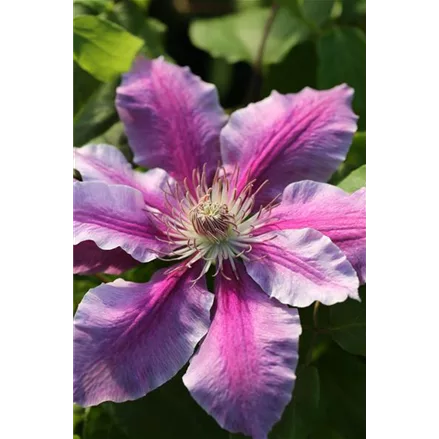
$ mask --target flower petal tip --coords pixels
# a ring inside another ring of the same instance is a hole
[[[154,274],[153,278],[146,284],[139,284],[118,279],[92,289],[85,295],[76,312],[74,322],[74,399],[80,406],[93,406],[105,401],[122,402],[137,399],[160,386],[174,376],[190,358],[195,347],[207,332],[210,322],[210,310],[214,296],[206,290],[205,284],[198,282],[196,288],[189,288],[195,273],[190,269],[181,274],[169,274],[163,269]]]
[[[116,89],[116,108],[123,123],[131,147],[134,153],[136,163],[149,168],[162,167],[178,180],[191,179],[193,169],[200,168],[206,163],[209,172],[213,172],[220,158],[219,143],[219,134],[227,119],[226,115],[220,105],[217,91],[214,85],[207,83],[192,73],[189,67],[183,67],[170,63],[163,58],[151,59],[139,58],[131,71],[123,76],[121,85]]]

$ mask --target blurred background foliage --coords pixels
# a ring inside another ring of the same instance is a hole
[[[364,186],[366,177],[365,44],[366,0],[278,0],[275,4],[267,0],[74,0],[74,146],[90,143],[107,143],[117,146],[131,162],[132,156],[114,106],[115,90],[120,81],[120,75],[128,70],[137,53],[142,53],[150,57],[164,56],[168,61],[188,66],[198,75],[218,88],[221,103],[228,112],[269,95],[273,89],[283,93],[296,92],[307,86],[322,90],[344,82],[355,88],[354,109],[359,118],[358,127],[348,157],[333,176],[331,182],[350,192]],[[300,358],[294,395],[281,420],[270,434],[269,439],[361,439],[365,437],[365,316],[366,291],[363,286],[360,291],[363,302],[348,301],[331,307],[320,305],[300,310],[303,332],[300,342]],[[184,438],[203,439],[240,438],[223,430],[193,401],[181,380],[182,372],[168,383],[139,400],[120,404],[106,403],[86,409],[74,405],[74,438],[79,439],[167,439]],[[74,311],[86,292],[104,281],[112,281],[116,276],[76,276],[74,280]],[[165,263],[157,261],[139,266],[121,275],[126,280],[144,282]]]

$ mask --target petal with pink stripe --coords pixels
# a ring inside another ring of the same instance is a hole
[[[143,262],[151,261],[159,255],[169,251],[169,245],[159,240],[158,238],[165,239],[165,235],[157,227],[145,209],[145,203],[141,192],[128,186],[116,185],[108,185],[103,182],[77,182],[73,184],[74,190],[74,245],[91,240],[102,250],[112,250],[119,247],[138,261]]]
[[[291,184],[283,192],[281,204],[272,210],[272,216],[276,220],[260,229],[259,233],[264,233],[271,230],[310,228],[316,229],[331,239],[346,255],[351,264],[355,268],[362,284],[366,281],[366,189],[363,188],[351,194],[345,192],[341,189],[331,185],[309,181],[304,181]]]
[[[358,290],[359,282],[355,271],[343,252],[327,237],[313,229],[300,229],[296,230],[285,230],[281,232],[271,232],[258,238],[265,242],[254,245],[250,255],[250,260],[245,262],[248,273],[270,297],[274,297],[281,302],[292,306],[301,307],[309,306],[313,301],[319,301],[326,305],[331,305],[345,300],[349,297],[359,300]],[[270,239],[272,234],[274,239]]]
[[[228,123],[221,132],[221,150],[223,162],[230,172],[236,164],[240,166],[242,178],[240,184],[241,189],[249,180],[256,179],[257,186],[268,179],[268,183],[258,197],[258,203],[265,204],[281,193],[289,183],[306,179],[318,181],[327,181],[345,158],[357,126],[357,117],[353,112],[351,106],[353,90],[344,84],[328,90],[320,91],[305,87],[300,93],[282,95],[274,91],[268,98],[233,113]]]
[[[142,192],[146,204],[163,212],[168,212],[169,208],[166,203],[164,192],[169,191],[169,187],[174,185],[175,181],[163,170],[158,168],[143,172],[135,171],[120,150],[113,146],[104,144],[91,144],[78,148],[74,148],[74,166],[81,174],[83,181],[100,181],[109,184],[117,184],[130,186]]]
[[[238,264],[240,282],[234,280],[232,272],[228,273],[231,279],[219,278],[216,288],[216,304],[214,317],[209,332],[198,351],[191,360],[183,381],[196,401],[225,429],[234,433],[239,432],[257,439],[265,439],[272,427],[280,418],[285,407],[291,398],[295,381],[295,371],[298,359],[298,342],[301,331],[300,321],[298,311],[280,304],[276,299],[270,299],[246,273],[242,265]]]
[[[74,321],[74,401],[82,406],[96,405],[104,401],[120,402],[139,398],[161,385],[171,378],[181,369],[191,356],[196,345],[206,333],[210,322],[210,310],[213,300],[213,295],[207,291],[203,280],[193,284],[197,271],[183,269],[167,275],[165,270],[158,271],[148,283],[140,284],[119,279],[111,283],[103,284],[89,291],[84,297],[78,308]]]
[[[135,155],[135,162],[148,168],[157,167],[163,168],[179,181],[188,178],[188,183],[191,188],[192,173],[195,168],[201,169],[205,163],[208,176],[212,175],[220,159],[219,133],[226,121],[226,116],[219,103],[218,96],[215,86],[204,82],[189,70],[167,62],[162,58],[151,60],[138,58],[131,72],[123,76],[122,84],[117,90],[116,105],[120,118],[124,124],[130,145]]]

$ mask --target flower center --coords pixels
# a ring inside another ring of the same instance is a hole
[[[226,240],[229,236],[229,232],[235,225],[234,220],[234,216],[230,214],[227,204],[221,204],[217,202],[212,202],[209,194],[206,194],[195,208],[193,208],[190,214],[190,218],[194,229],[197,233],[208,238],[214,242],[218,242]]]
[[[255,198],[262,185],[257,190],[253,192],[254,181],[248,182],[242,189],[238,190],[239,176],[239,168],[235,169],[233,173],[228,175],[223,168],[218,168],[213,179],[212,185],[208,188],[205,168],[202,173],[194,170],[191,189],[188,185],[186,180],[183,185],[176,184],[168,187],[169,192],[165,191],[165,196],[168,202],[169,215],[153,213],[154,219],[166,227],[168,241],[175,249],[166,256],[175,260],[186,259],[185,265],[189,267],[198,261],[203,260],[204,264],[202,271],[197,280],[206,273],[212,265],[216,265],[216,271],[215,276],[219,273],[223,274],[223,267],[224,261],[228,261],[236,277],[238,277],[234,259],[241,258],[248,261],[252,248],[252,244],[262,242],[255,231],[269,222],[274,200],[266,206],[253,213]]]

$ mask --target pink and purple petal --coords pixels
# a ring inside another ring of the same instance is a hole
[[[119,149],[111,145],[105,144],[90,144],[79,148],[74,148],[74,166],[81,174],[83,181],[101,181],[110,184],[118,184],[136,187],[136,181],[134,172],[131,165]]]
[[[286,230],[279,232],[273,232],[260,236],[262,243],[254,245],[250,256],[250,260],[245,262],[248,273],[270,297],[274,297],[281,302],[292,306],[301,307],[309,306],[313,301],[319,301],[326,305],[331,305],[345,300],[349,297],[359,300],[358,290],[359,282],[355,271],[343,252],[327,237],[313,229],[301,229],[297,230]]]
[[[176,182],[163,169],[152,169],[146,172],[141,172],[135,171],[120,150],[113,146],[104,144],[91,144],[80,148],[74,148],[75,167],[81,174],[83,181],[100,181],[109,184],[117,184],[130,186],[142,192],[146,205],[167,213],[169,210],[165,200],[164,191],[169,191],[169,186],[173,186]]]
[[[108,185],[103,182],[80,182],[74,183],[74,246],[84,241],[93,241],[101,250],[112,250],[119,247],[139,262],[147,262],[170,250],[169,245],[157,238],[165,239],[165,235],[159,230],[149,214],[145,211],[145,204],[141,192],[128,186],[116,185]]]
[[[137,265],[139,262],[134,259],[119,247],[112,250],[102,250],[92,241],[84,241],[74,246],[73,250],[74,268],[73,270],[74,274],[94,274],[98,273],[119,274]]]
[[[238,264],[240,282],[233,279],[233,273],[229,273],[231,280],[220,278],[216,287],[215,313],[209,332],[191,361],[183,380],[195,400],[225,429],[234,433],[240,432],[257,439],[265,439],[272,427],[280,418],[285,407],[291,399],[295,381],[295,371],[298,359],[298,343],[301,329],[298,311],[284,306],[274,299],[270,299],[246,273],[242,265]]]
[[[239,165],[241,172],[240,188],[249,180],[256,179],[258,185],[268,179],[269,183],[265,186],[258,199],[259,204],[265,204],[282,192],[289,183],[306,179],[326,182],[345,158],[357,126],[357,117],[350,108],[354,90],[345,85],[341,85],[321,92],[307,87],[298,93],[282,95],[274,91],[268,98],[233,113],[228,123],[221,132],[221,151],[224,164],[230,173],[235,165]]]
[[[142,166],[163,168],[180,182],[187,177],[191,187],[192,173],[195,168],[201,169],[206,163],[206,173],[211,176],[220,160],[219,134],[226,121],[226,117],[219,103],[217,91],[214,85],[206,83],[192,73],[187,67],[183,68],[169,63],[162,58],[151,60],[138,58],[131,72],[124,75],[121,86],[117,89],[116,104],[119,115],[124,124],[130,145],[135,154],[134,161]]]
[[[344,252],[357,273],[362,283],[366,282],[366,188],[361,189],[352,194],[346,193],[341,189],[331,185],[309,181],[304,181],[290,184],[283,193],[281,205],[273,209],[272,214],[276,221],[261,229],[261,233],[273,230],[309,228],[315,229],[327,236]]]
[[[96,405],[104,401],[120,402],[139,398],[169,380],[181,369],[191,356],[196,345],[206,333],[210,322],[210,310],[213,300],[213,295],[207,291],[204,283],[200,281],[194,285],[193,281],[197,272],[185,269],[168,274],[163,269],[156,273],[148,283],[140,284],[119,279],[111,283],[103,284],[89,291],[84,297],[78,308],[74,321],[74,401],[82,406]]]

